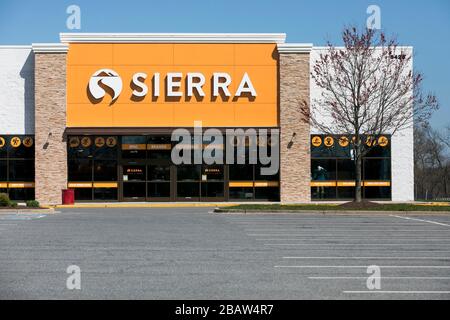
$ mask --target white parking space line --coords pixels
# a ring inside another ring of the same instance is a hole
[[[423,235],[427,235],[431,232],[440,232],[440,230],[427,230],[429,231],[421,230],[398,230],[400,231],[394,230],[389,230],[383,229],[385,230],[361,230],[363,231],[358,230],[352,231],[354,230],[342,231],[335,232],[328,234],[323,234],[320,236],[350,235],[349,234],[364,236],[369,232],[380,232],[382,236],[387,235],[391,235],[391,233],[397,233],[401,232],[410,233],[427,232]],[[286,232],[275,232],[253,233],[247,233],[247,235],[252,236],[263,236],[270,235],[268,236],[287,235],[295,235],[299,236],[312,235],[316,235],[324,230],[316,229],[318,230],[310,230],[306,231],[298,230],[299,232],[287,234]],[[448,234],[449,238],[450,240],[450,234]]]
[[[367,293],[374,294],[450,294],[450,291],[387,291],[375,290],[357,291],[353,291],[345,290],[347,291],[342,291],[343,293],[354,294],[363,294]]]
[[[426,276],[384,276],[380,279],[402,280],[450,280],[450,277]],[[362,279],[367,280],[367,275],[366,277],[362,276],[353,276],[355,277],[349,276],[309,276],[308,279],[315,280],[364,280]]]
[[[310,268],[314,269],[337,268],[337,269],[342,268],[355,269],[360,268],[367,269],[368,265],[277,265],[273,267],[276,268]],[[378,266],[379,268],[392,269],[450,269],[450,266],[432,266],[434,265],[425,266],[421,265],[421,266],[406,265],[400,266],[388,265],[384,265],[386,266]]]
[[[387,257],[389,256],[379,257],[381,256],[376,257],[372,256],[372,257],[321,257],[304,257],[286,256],[288,257],[283,257],[283,259],[301,259],[322,260],[345,260],[349,259],[356,260],[450,260],[450,257]]]
[[[349,241],[356,240],[360,241],[363,238],[364,240],[372,242],[379,239],[379,237],[348,237],[343,238],[331,237],[309,237],[307,236],[302,238],[296,237],[285,238],[281,237],[277,238],[254,238],[254,240],[259,241],[311,241],[318,240],[316,241],[331,240],[336,240],[343,241],[347,240]],[[414,237],[390,237],[389,239],[391,242],[396,241],[409,241],[414,240],[427,242],[431,242],[442,241],[440,242],[450,241],[450,238],[428,238],[425,240],[420,238]]]
[[[395,215],[391,215],[389,216],[394,217],[402,219],[415,221],[422,222],[431,223],[429,224],[434,224],[442,226],[450,227],[450,224],[447,224],[439,222],[428,220],[420,219],[416,218],[406,217]]]
[[[309,247],[318,246],[328,246],[328,247],[347,246],[363,247],[370,246],[385,247],[390,246],[405,246],[409,247],[413,246],[415,247],[420,246],[424,246],[431,245],[428,243],[358,243],[360,242],[352,243],[332,243],[328,242],[322,243],[316,243],[311,243],[275,243],[263,244],[266,246],[311,246]],[[433,247],[440,246],[449,247],[449,244],[443,244],[433,244]]]

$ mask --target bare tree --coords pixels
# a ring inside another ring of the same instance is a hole
[[[441,131],[434,129],[428,124],[415,127],[414,138],[415,146],[414,150],[415,172],[415,185],[416,199],[444,199],[449,197],[450,193],[450,149],[448,131]]]
[[[329,42],[326,50],[314,64],[311,75],[318,87],[322,89],[321,97],[314,100],[311,108],[302,108],[305,117],[309,117],[312,126],[324,133],[353,135],[352,148],[354,153],[356,185],[355,201],[360,202],[361,198],[362,157],[377,143],[375,137],[381,134],[394,134],[398,131],[411,126],[414,121],[418,122],[427,120],[433,111],[439,107],[436,97],[431,94],[424,95],[421,90],[422,74],[412,72],[412,52],[406,48],[399,46],[395,39],[388,40],[384,33],[375,30],[367,29],[360,31],[353,27],[344,29],[342,33],[343,47],[336,47]]]

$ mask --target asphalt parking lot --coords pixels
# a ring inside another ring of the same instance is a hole
[[[211,208],[197,208],[123,209],[67,209],[50,215],[22,214],[0,214],[0,299],[450,299],[450,216],[436,215],[402,217],[397,214],[364,216],[305,214],[266,214],[262,215],[210,214]],[[79,267],[81,289],[68,290],[66,284],[68,277],[67,268],[73,265]],[[378,266],[381,278],[372,279],[380,288],[367,288],[368,266]]]

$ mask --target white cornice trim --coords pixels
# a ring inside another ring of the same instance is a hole
[[[284,43],[282,44],[278,44],[277,47],[279,53],[310,53],[313,47],[313,43]]]
[[[32,48],[35,53],[67,53],[69,47],[67,44],[57,43],[32,43]]]
[[[60,39],[61,43],[284,43],[286,38],[286,33],[60,33]]]

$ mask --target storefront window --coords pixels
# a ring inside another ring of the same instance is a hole
[[[337,162],[337,180],[354,180],[355,178],[355,164],[353,160],[349,159],[338,159]]]
[[[121,153],[121,157],[124,159],[146,159],[147,138],[144,136],[122,136]]]
[[[334,159],[312,159],[311,164],[312,176],[312,180],[315,181],[322,181],[335,180],[336,178],[336,160]]]
[[[255,198],[259,200],[279,201],[280,196],[278,187],[262,187],[260,188],[256,187],[255,190]]]
[[[381,187],[372,186],[368,187],[364,187],[364,194],[365,198],[370,199],[387,199],[391,197],[391,188],[389,187]]]
[[[153,198],[169,198],[170,196],[170,182],[150,182],[146,185],[148,185],[147,189],[148,197]]]
[[[254,177],[253,172],[253,165],[245,165],[234,164],[230,165],[229,166],[229,177],[230,181],[245,181],[250,180],[248,181],[253,181]]]
[[[6,182],[8,180],[7,175],[7,160],[0,159],[0,182]]]
[[[148,180],[151,181],[170,181],[170,165],[149,165],[148,168]]]
[[[8,180],[11,181],[20,181],[33,182],[34,180],[34,160],[9,160],[9,176]]]
[[[72,182],[83,181],[92,181],[92,160],[88,159],[69,159],[68,162],[68,180]]]
[[[364,180],[391,180],[391,164],[390,159],[364,159]]]
[[[337,199],[346,200],[353,199],[355,194],[355,162],[353,158],[353,153],[351,141],[354,139],[350,136],[340,135],[311,135],[311,189],[312,199],[321,200],[328,200]],[[362,137],[364,144],[364,148],[368,151],[363,158],[362,169],[363,197],[370,199],[389,199],[391,196],[391,189],[390,185],[391,177],[391,158],[390,135],[382,135],[378,137]]]
[[[116,161],[106,160],[94,160],[94,175],[93,180],[96,181],[117,181],[117,163]]]
[[[140,182],[129,182],[123,184],[123,197],[126,198],[136,199],[139,198],[145,198],[146,196],[146,183]]]
[[[118,194],[117,195],[118,189],[116,188],[94,188],[94,200],[104,201],[108,201],[117,200]]]
[[[198,198],[200,194],[200,183],[198,182],[178,182],[177,185],[177,194],[179,198]]]
[[[323,200],[327,200],[336,199],[336,187],[332,187],[314,186],[316,187],[311,187],[311,195],[312,199]]]
[[[229,196],[231,200],[253,200],[254,198],[254,191],[253,187],[234,187],[229,189]]]
[[[24,135],[13,135],[9,136],[0,136],[0,182],[2,187],[0,192],[9,194],[10,199],[18,201],[33,200],[34,196],[35,164],[34,159],[35,148],[34,141],[34,136]]]
[[[75,201],[82,201],[97,200],[102,201],[112,201],[118,199],[118,164],[117,160],[118,152],[118,141],[116,136],[68,136],[68,179],[69,185],[75,185]],[[86,187],[88,182],[92,183],[92,187]],[[84,182],[79,184],[76,182]]]
[[[275,201],[279,200],[279,173],[272,175],[261,175],[261,165],[247,164],[243,165],[211,164],[174,165],[171,161],[172,142],[169,135],[110,136],[68,136],[68,177],[69,185],[75,189],[75,200],[129,200],[147,201],[188,200],[200,201],[204,199],[222,199],[265,200]],[[258,142],[265,145],[269,142],[265,140]]]
[[[171,160],[171,154],[172,144],[170,136],[149,136],[147,142],[147,153],[149,159],[160,159]]]
[[[222,182],[202,182],[201,187],[201,197],[219,198],[224,197],[224,183]]]
[[[177,181],[199,181],[200,179],[201,165],[181,165],[177,166]]]

